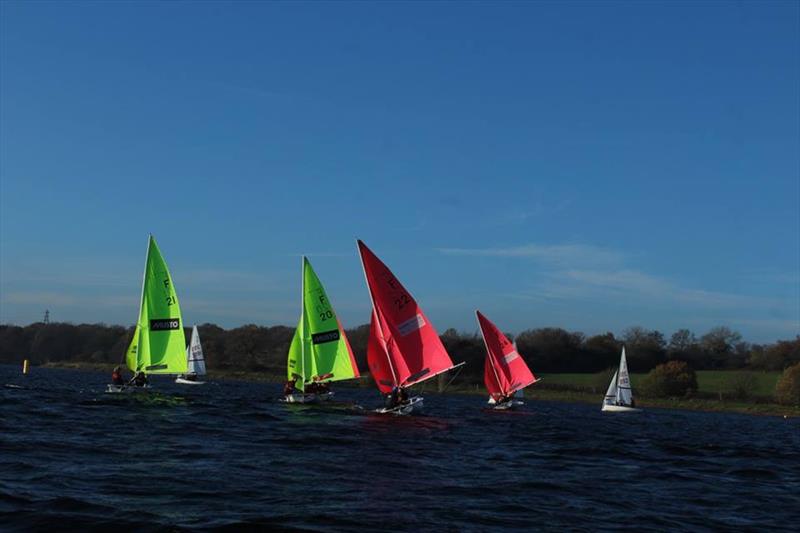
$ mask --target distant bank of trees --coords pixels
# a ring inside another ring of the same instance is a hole
[[[628,328],[620,338],[611,333],[591,336],[558,328],[545,328],[525,330],[516,336],[517,347],[535,373],[554,373],[569,372],[594,373],[617,365],[621,346],[625,345],[629,367],[632,372],[647,372],[659,365],[671,361],[683,361],[696,370],[733,369],[773,370],[779,371],[800,362],[800,337],[763,345],[745,342],[739,333],[723,326],[713,328],[699,337],[687,329],[678,330],[667,339],[661,332],[638,327]],[[101,324],[36,323],[26,326],[0,325],[0,363],[19,363],[26,358],[34,364],[61,362],[122,363],[134,329]],[[233,369],[279,374],[285,373],[286,357],[295,328],[280,326],[266,327],[251,325],[225,330],[213,324],[199,325],[200,336],[209,369]],[[449,328],[440,337],[454,361],[467,361],[462,375],[478,381],[482,378],[485,349],[479,333],[461,333]],[[366,353],[369,325],[346,330],[362,373],[367,371]],[[191,332],[186,329],[187,342]]]

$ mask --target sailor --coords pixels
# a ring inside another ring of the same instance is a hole
[[[143,387],[147,385],[148,381],[147,377],[143,371],[137,371],[136,373],[129,383],[129,384],[133,384],[137,387]]]
[[[399,387],[394,387],[389,395],[387,395],[385,403],[385,407],[388,409],[392,409],[398,406],[400,402],[400,396]]]
[[[405,404],[409,402],[409,397],[407,392],[405,388],[401,387],[399,387],[399,403],[401,404]]]
[[[298,378],[294,378],[287,381],[284,388],[284,393],[286,396],[294,394],[299,392],[295,385]]]
[[[112,373],[112,384],[119,386],[125,385],[125,381],[122,375],[120,366],[116,366]]]

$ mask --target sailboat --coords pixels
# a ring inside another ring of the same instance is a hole
[[[290,382],[294,381],[295,392],[285,393],[285,401],[289,403],[311,403],[331,399],[334,394],[326,385],[331,382],[359,378],[360,374],[350,344],[321,283],[305,255],[302,262],[301,316],[290,346],[287,364],[287,375]]]
[[[603,401],[602,411],[609,412],[630,412],[641,411],[635,407],[635,403],[632,396],[632,392],[629,374],[626,361],[625,349],[623,345],[621,355],[619,369],[614,374]]]
[[[526,387],[538,381],[516,349],[516,345],[511,343],[501,331],[479,311],[475,312],[487,352],[484,373],[484,381],[490,396],[488,403],[498,410],[505,410],[524,403],[518,395]]]
[[[175,383],[191,385],[201,385],[205,383],[204,381],[199,381],[197,377],[206,375],[206,371],[203,352],[196,324],[193,328],[189,346],[186,351],[187,363],[187,375],[180,375],[175,379]]]
[[[358,240],[358,248],[372,303],[372,311],[367,356],[370,372],[378,388],[384,395],[397,393],[464,364],[454,365],[435,330],[415,300],[388,268],[363,242]],[[377,412],[405,415],[421,409],[424,399],[418,395],[392,406],[377,410]]]
[[[186,348],[180,308],[174,285],[167,266],[153,236],[150,234],[144,272],[139,315],[133,337],[126,353],[126,365],[133,372],[143,372],[147,374],[184,374],[187,370]],[[119,393],[140,391],[143,387],[109,384],[106,392]]]

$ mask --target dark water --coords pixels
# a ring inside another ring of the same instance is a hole
[[[276,402],[278,386],[221,381],[192,389],[155,379],[158,392],[137,398],[103,395],[107,375],[88,372],[34,369],[32,375],[21,377],[18,367],[0,366],[0,384],[21,384],[25,389],[0,388],[0,530],[87,529],[106,530],[116,526],[157,530],[288,528],[315,530],[384,530],[467,531],[540,529],[643,530],[794,529],[800,519],[800,421],[771,417],[651,410],[639,415],[601,415],[599,406],[530,401],[520,412],[485,412],[482,397],[427,395],[427,415],[401,418],[376,416],[354,405],[375,408],[380,401],[374,390],[339,389],[340,403],[320,408],[286,405]]]

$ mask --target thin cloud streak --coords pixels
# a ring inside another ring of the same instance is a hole
[[[2,302],[6,304],[19,305],[37,305],[46,308],[56,306],[77,306],[101,308],[108,307],[139,306],[139,296],[96,296],[89,298],[62,292],[48,291],[14,291],[4,295]]]
[[[533,243],[514,247],[474,249],[462,248],[436,248],[439,253],[449,255],[486,257],[511,257],[528,258],[549,264],[560,265],[582,265],[617,264],[621,263],[625,256],[617,251],[591,245],[575,244],[543,245]]]
[[[549,298],[587,299],[588,297],[597,298],[635,298],[654,302],[681,304],[696,308],[719,309],[771,309],[782,305],[779,299],[712,291],[685,287],[671,280],[647,274],[636,270],[626,269],[609,271],[593,270],[567,270],[548,274],[548,280],[540,286],[542,296]]]
[[[728,317],[722,321],[786,331],[796,331],[796,324],[800,319],[783,298],[714,291],[687,286],[670,278],[650,274],[624,265],[625,255],[612,249],[582,244],[567,244],[545,245],[532,243],[518,246],[476,249],[456,248],[438,248],[438,252],[446,255],[484,257],[527,258],[542,265],[538,280],[527,289],[502,295],[509,299],[535,301],[540,303],[571,302],[618,304],[622,302],[624,306],[638,308],[643,306],[651,308],[668,307],[683,312],[722,313]],[[759,322],[737,317],[754,311],[776,317]],[[775,276],[777,281],[791,281],[791,276]]]

